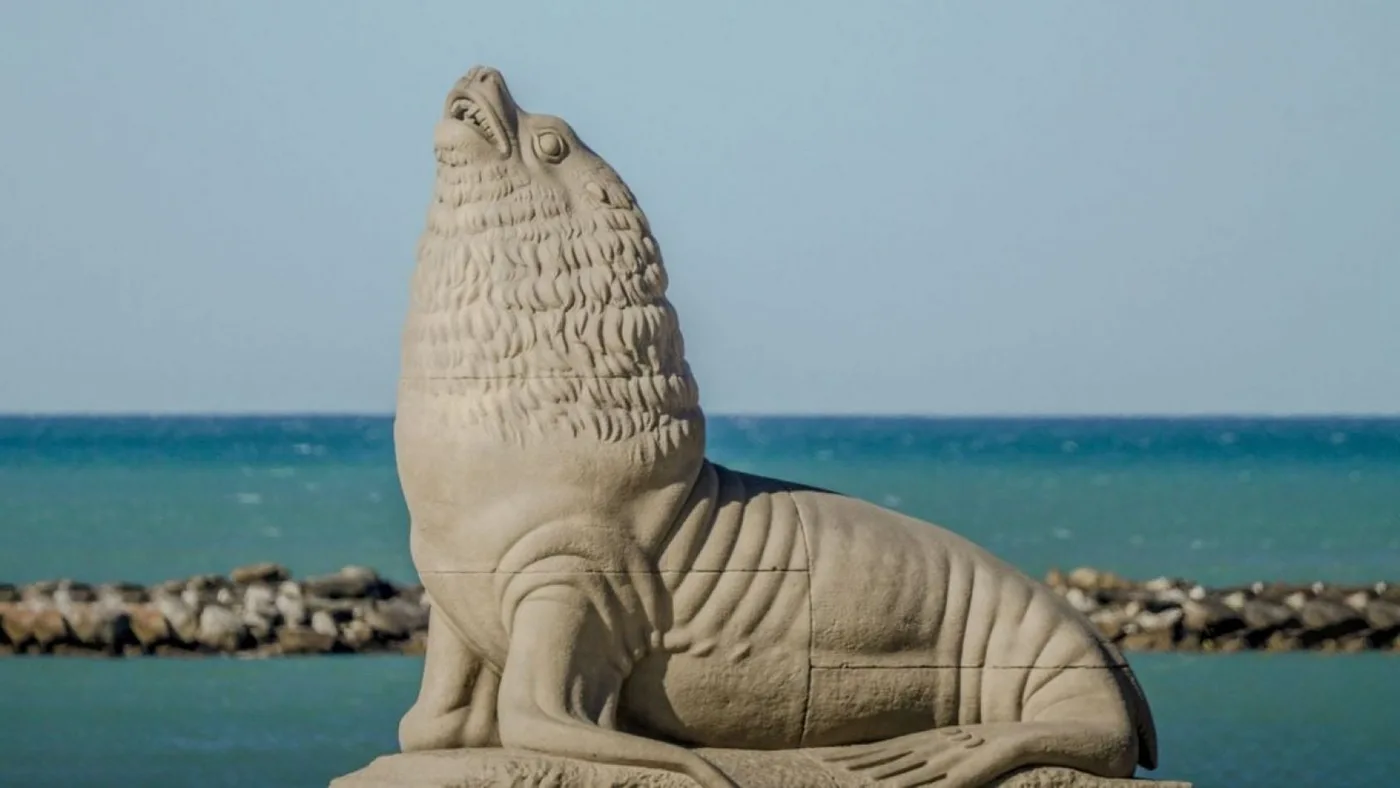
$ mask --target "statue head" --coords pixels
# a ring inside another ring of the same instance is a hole
[[[562,118],[527,112],[516,103],[501,73],[492,68],[478,65],[457,81],[449,93],[434,138],[439,167],[450,173],[450,180],[468,187],[474,185],[486,186],[466,201],[482,205],[481,229],[554,218],[591,217],[622,228],[630,220],[637,222],[645,235],[645,219],[629,189],[608,164],[591,150]],[[487,210],[492,202],[529,206],[530,210]]]
[[[461,78],[448,93],[434,133],[437,172],[434,196],[420,245],[404,348],[404,376],[409,387],[443,386],[462,396],[461,417],[510,439],[567,434],[608,442],[644,442],[646,457],[685,445],[698,453],[703,448],[703,419],[675,311],[666,298],[667,279],[660,252],[641,209],[623,180],[561,119],[520,109],[499,71],[478,65]]]

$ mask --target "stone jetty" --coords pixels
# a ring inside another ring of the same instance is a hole
[[[1349,652],[1387,650],[1400,655],[1400,583],[1378,582],[1368,586],[1332,585],[1321,582],[1304,585],[1258,582],[1239,587],[1207,588],[1190,581],[1164,577],[1137,583],[1109,572],[1082,567],[1066,573],[1053,569],[1044,580],[1125,651],[1231,652],[1257,650]]]
[[[126,583],[91,584],[68,580],[45,581],[22,586],[0,583],[0,655],[175,656],[230,655],[252,657],[332,654],[423,653],[430,604],[420,586],[395,584],[367,567],[346,567],[337,572],[298,580],[282,565],[266,563],[237,568],[226,576],[202,575],[145,586]],[[1257,650],[1347,652],[1382,650],[1400,655],[1400,583],[1380,582],[1365,586],[1263,583],[1214,589],[1171,577],[1136,582],[1107,571],[1081,567],[1067,572],[1052,570],[1044,580],[1125,651],[1239,652]]]
[[[111,656],[193,656],[226,654],[252,657],[352,653],[422,653],[428,622],[428,602],[420,587],[396,585],[367,567],[346,567],[332,574],[295,580],[282,565],[267,563],[237,568],[227,576],[201,575],[148,587],[126,583],[90,584],[66,580],[41,582],[22,587],[0,583],[0,653]]]

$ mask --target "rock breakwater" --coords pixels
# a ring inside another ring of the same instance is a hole
[[[421,587],[396,585],[366,567],[347,567],[333,574],[295,580],[284,566],[268,563],[237,568],[227,576],[202,575],[146,587],[127,583],[90,584],[66,580],[40,582],[22,588],[0,583],[0,653],[28,654],[134,656],[140,655],[185,656],[228,654],[252,657],[336,653],[422,653],[430,608]]]
[[[226,576],[203,575],[146,586],[124,583],[91,584],[68,580],[45,581],[24,586],[0,583],[0,655],[175,656],[231,655],[253,657],[320,654],[423,653],[430,603],[420,586],[395,584],[367,567],[347,567],[335,573],[298,580],[283,566],[267,563],[236,568]],[[1312,650],[1338,652],[1386,650],[1400,655],[1400,583],[1379,582],[1369,586],[1297,585],[1262,583],[1210,590],[1190,581],[1168,578],[1134,582],[1110,572],[1081,567],[1068,572],[1050,571],[1045,581],[1109,637],[1127,651],[1197,651],[1212,652]]]
[[[1125,651],[1196,651],[1213,652],[1309,650],[1339,652],[1386,650],[1400,654],[1400,583],[1380,582],[1365,586],[1342,586],[1318,582],[1307,585],[1257,582],[1244,586],[1208,589],[1192,581],[1163,577],[1138,583],[1104,571],[1083,567],[1064,573],[1053,569],[1044,580]]]

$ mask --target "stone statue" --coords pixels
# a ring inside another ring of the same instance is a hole
[[[451,88],[435,135],[436,187],[412,282],[395,429],[399,471],[411,518],[411,551],[432,605],[421,693],[399,726],[404,752],[502,747],[492,758],[530,752],[591,767],[638,767],[686,776],[708,788],[737,784],[703,748],[799,752],[840,784],[979,786],[1029,766],[1055,766],[1113,779],[1156,764],[1156,739],[1149,707],[1123,657],[1055,593],[954,533],[850,497],[731,470],[705,460],[705,425],[657,244],[631,190],[562,120],[521,110],[497,70],[477,66]]]

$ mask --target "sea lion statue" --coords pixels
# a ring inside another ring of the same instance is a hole
[[[851,497],[735,471],[705,460],[705,423],[657,244],[631,190],[562,120],[521,110],[497,70],[477,66],[452,87],[435,132],[436,186],[412,281],[395,426],[397,461],[411,522],[411,553],[432,604],[421,693],[398,729],[404,751],[491,747],[680,773],[709,788],[736,783],[698,748],[805,751],[830,769],[878,786],[979,786],[1026,766],[1060,766],[1103,777],[1125,777],[1156,762],[1156,735],[1146,700],[1121,654],[1052,591],[954,533]]]

